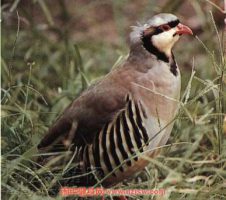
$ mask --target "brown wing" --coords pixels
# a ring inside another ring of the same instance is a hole
[[[130,91],[130,82],[135,78],[133,77],[134,73],[128,68],[124,67],[123,71],[120,68],[109,73],[103,80],[80,95],[77,99],[73,101],[54,124],[50,128],[46,136],[43,138],[38,146],[39,149],[45,149],[57,144],[59,146],[64,147],[73,144],[77,146],[81,146],[85,143],[91,143],[96,134],[107,122],[111,121],[115,114],[125,106],[125,100],[126,96]]]

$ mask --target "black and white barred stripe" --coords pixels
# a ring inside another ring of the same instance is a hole
[[[114,172],[115,167],[122,172],[124,172],[126,168],[132,166],[138,159],[135,152],[143,152],[149,140],[147,132],[144,125],[144,121],[147,117],[143,107],[140,102],[135,102],[132,98],[128,96],[126,100],[127,102],[125,109],[119,112],[116,118],[111,122],[106,124],[100,132],[96,136],[95,140],[91,145],[87,145],[82,149],[81,154],[81,160],[83,163],[83,167],[85,171],[98,170],[102,176],[112,173],[113,176],[117,176],[117,171]]]

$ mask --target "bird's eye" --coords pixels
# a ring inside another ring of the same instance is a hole
[[[161,26],[160,25],[160,29],[164,31],[168,31],[171,27],[169,25],[165,24]]]

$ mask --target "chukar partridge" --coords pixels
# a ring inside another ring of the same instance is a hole
[[[177,17],[172,14],[162,13],[154,16],[143,25],[134,26],[130,36],[130,52],[126,61],[122,64],[108,73],[103,79],[85,91],[67,107],[63,113],[50,128],[47,134],[37,147],[43,151],[57,151],[64,150],[77,151],[75,157],[78,163],[78,168],[83,172],[93,172],[95,183],[98,179],[104,187],[111,186],[120,182],[130,177],[135,173],[147,166],[148,162],[142,155],[153,157],[157,153],[156,149],[166,143],[170,135],[173,126],[173,122],[178,109],[178,101],[180,97],[181,82],[179,69],[175,60],[172,50],[173,46],[183,34],[192,34],[191,29],[181,23]],[[76,171],[78,169],[70,169]]]

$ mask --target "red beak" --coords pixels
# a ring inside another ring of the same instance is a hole
[[[193,33],[191,29],[187,26],[184,25],[180,23],[177,25],[177,29],[176,33],[180,35],[182,34],[186,34],[193,35]]]

